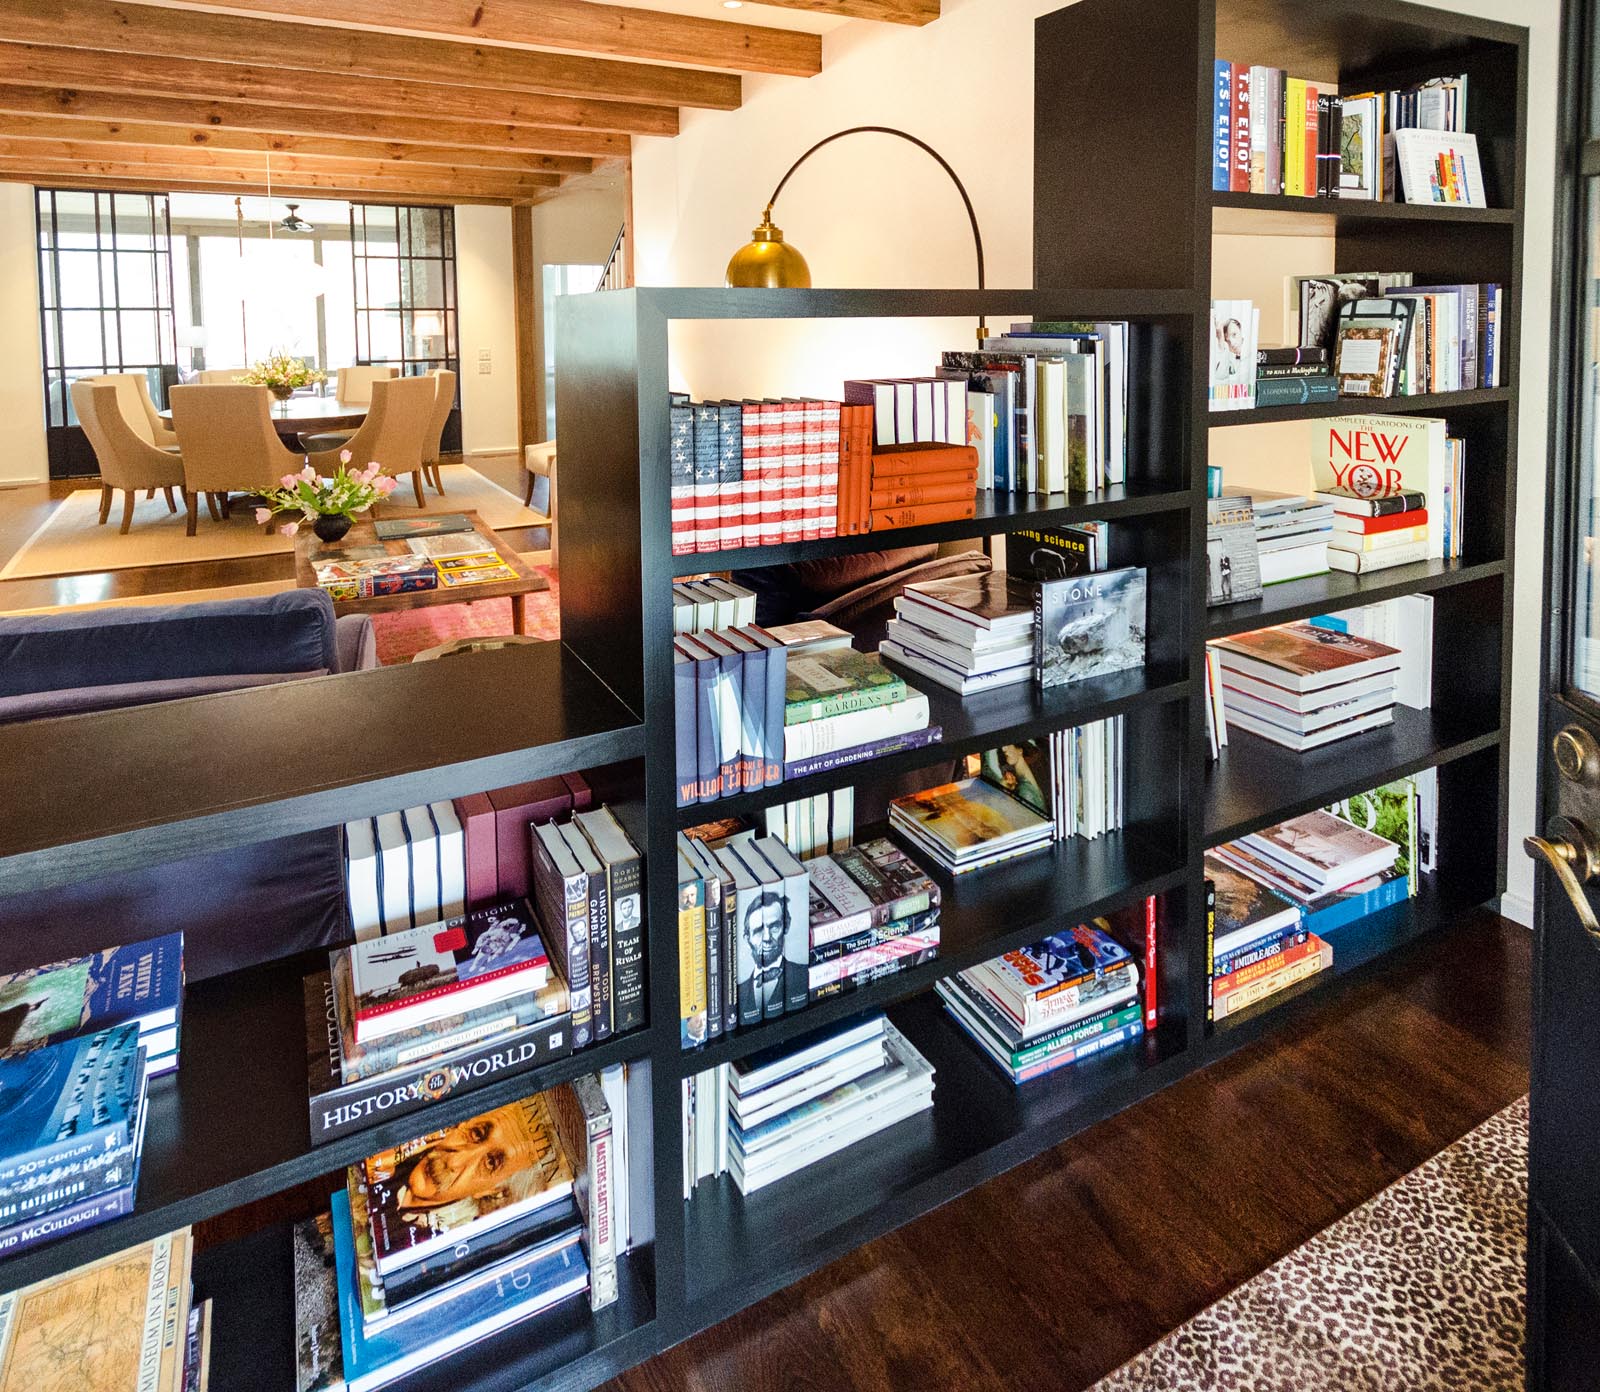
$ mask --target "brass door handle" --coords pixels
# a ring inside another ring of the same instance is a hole
[[[1582,887],[1600,872],[1600,848],[1586,826],[1569,818],[1557,816],[1547,828],[1548,837],[1529,836],[1524,839],[1524,851],[1532,858],[1543,858],[1561,883],[1584,930],[1600,942],[1600,923]]]

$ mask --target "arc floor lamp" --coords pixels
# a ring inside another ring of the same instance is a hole
[[[729,287],[780,288],[811,288],[811,273],[805,258],[793,245],[785,241],[783,231],[772,222],[773,208],[789,179],[806,160],[830,143],[855,134],[874,133],[898,137],[926,152],[945,171],[958,191],[967,214],[975,244],[977,288],[986,289],[983,245],[977,217],[969,194],[950,163],[928,143],[900,129],[882,126],[858,126],[836,132],[815,143],[791,164],[767,201],[760,225],[754,229],[751,241],[734,253],[727,266],[725,277]],[[978,333],[980,340],[987,337],[987,327],[980,318]]]

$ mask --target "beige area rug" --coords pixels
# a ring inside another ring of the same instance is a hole
[[[1525,1096],[1095,1385],[1094,1392],[1521,1392],[1525,1309],[1528,1100]]]
[[[292,553],[293,539],[263,533],[249,508],[235,507],[230,521],[213,522],[202,505],[196,537],[185,536],[185,513],[170,514],[160,492],[153,500],[140,496],[129,534],[119,534],[121,499],[118,495],[106,526],[98,526],[99,488],[74,490],[0,571],[0,580],[79,574],[130,568]],[[444,497],[425,488],[426,508],[418,510],[408,477],[380,511],[384,518],[454,511],[475,511],[491,529],[537,526],[539,518],[513,494],[466,464],[443,465]]]

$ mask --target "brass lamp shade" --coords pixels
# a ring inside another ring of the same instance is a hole
[[[771,222],[770,209],[752,235],[752,240],[736,252],[728,263],[725,274],[726,284],[731,287],[774,288],[811,288],[810,268],[801,252],[785,242],[782,231]]]

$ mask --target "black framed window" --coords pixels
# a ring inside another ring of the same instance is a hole
[[[421,374],[439,368],[456,369],[458,361],[457,308],[454,216],[452,207],[352,204],[350,212],[356,324],[356,358],[361,364],[398,364],[403,375]]]
[[[71,406],[70,385],[81,377],[111,372],[145,372],[155,401],[165,404],[165,387],[175,374],[176,355],[169,208],[166,194],[38,188],[36,194],[46,421],[52,477],[94,472],[96,466]]]

